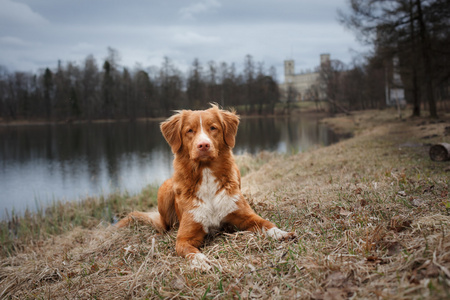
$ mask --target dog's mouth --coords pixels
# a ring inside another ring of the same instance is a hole
[[[210,151],[206,152],[208,153],[198,153],[197,158],[198,160],[203,161],[208,161],[214,159],[214,157]]]
[[[210,151],[197,151],[190,157],[194,160],[202,161],[202,162],[214,160],[215,158],[215,156],[214,151],[208,150]]]

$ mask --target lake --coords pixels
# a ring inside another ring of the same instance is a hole
[[[159,184],[171,176],[173,156],[159,129],[159,121],[144,121],[140,122],[128,122],[38,125],[0,126],[0,220],[7,218],[6,210],[10,216],[12,210],[20,214],[26,209],[34,210],[39,206],[57,200],[76,201],[85,197],[110,193],[118,190],[136,194],[145,186],[152,183]],[[285,153],[301,152],[318,145],[328,145],[336,142],[341,138],[320,122],[318,118],[299,116],[287,118],[242,118],[236,139],[235,154],[250,153],[254,154],[264,150]]]

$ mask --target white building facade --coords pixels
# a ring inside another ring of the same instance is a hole
[[[320,85],[320,67],[318,67],[316,72],[310,72],[295,74],[295,64],[294,60],[286,60],[284,63],[284,72],[285,78],[284,83],[279,85],[282,100],[292,102],[297,101],[301,101],[324,100],[324,95],[323,89]],[[329,63],[330,59],[330,54],[320,54],[320,65]]]

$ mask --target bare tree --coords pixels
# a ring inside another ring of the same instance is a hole
[[[44,104],[45,108],[46,116],[47,119],[51,119],[52,114],[53,98],[54,89],[53,86],[53,75],[49,68],[46,68],[45,71],[43,79],[44,95]]]
[[[168,115],[170,111],[179,107],[182,105],[182,94],[183,82],[181,73],[178,69],[174,67],[172,63],[168,57],[165,57],[162,67],[159,74],[159,100],[163,115]]]
[[[245,91],[246,103],[251,105],[250,106],[246,105],[245,106],[246,113],[253,112],[255,103],[255,97],[253,88],[255,77],[255,67],[254,63],[253,58],[252,56],[248,54],[245,58],[244,63],[244,74],[243,74],[245,82]]]
[[[448,52],[439,58],[438,52],[430,45],[437,40],[449,40],[449,27],[450,7],[447,0],[348,0],[351,11],[348,15],[340,11],[340,20],[342,24],[354,30],[361,41],[375,46],[376,54],[383,56],[389,61],[395,56],[399,57],[404,67],[409,66],[407,71],[412,91],[414,108],[413,115],[420,115],[419,89],[421,89],[419,78],[424,82],[423,88],[429,108],[430,116],[434,118],[437,117],[435,94],[436,79],[440,76],[433,67],[435,59],[448,60]]]
[[[99,115],[100,111],[100,100],[97,94],[97,90],[99,85],[99,71],[97,63],[93,55],[88,55],[84,62],[84,67],[82,73],[81,85],[82,87],[82,99],[81,101],[83,106],[84,116],[85,118],[90,120]]]
[[[344,70],[345,66],[341,61],[337,60],[330,60],[321,64],[319,75],[319,81],[322,91],[325,95],[327,100],[331,105],[332,112],[336,112],[338,109],[342,110],[342,104],[338,104],[341,102],[341,77]]]
[[[193,62],[190,72],[187,79],[187,89],[186,94],[187,92],[188,107],[194,108],[198,108],[202,106],[202,104],[206,102],[205,95],[205,89],[203,77],[203,69],[197,57]]]

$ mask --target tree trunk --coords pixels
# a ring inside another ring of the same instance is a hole
[[[430,48],[428,42],[427,34],[422,11],[421,0],[416,0],[417,12],[418,16],[420,37],[421,42],[422,58],[424,66],[424,75],[426,87],[426,92],[425,94],[427,98],[429,106],[430,117],[437,118],[437,113],[433,90],[432,81],[432,75],[430,54],[429,52]]]
[[[410,30],[412,46],[411,49],[412,49],[411,54],[411,60],[413,61],[412,66],[412,82],[413,104],[413,112],[412,116],[420,116],[421,111],[420,113],[421,108],[420,105],[419,88],[417,78],[417,65],[414,63],[416,55],[416,39],[414,31],[414,27],[413,6],[412,0],[410,0]]]

